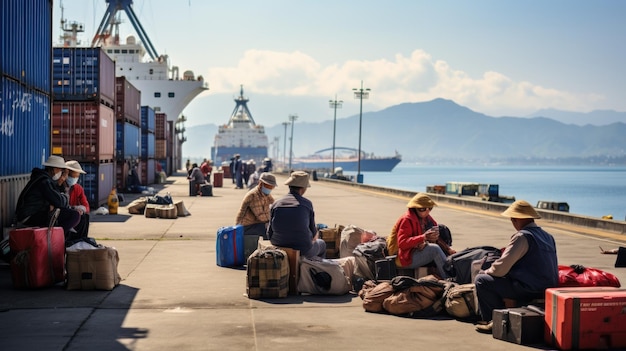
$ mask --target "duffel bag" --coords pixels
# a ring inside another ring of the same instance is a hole
[[[345,273],[341,264],[335,260],[323,259],[316,260],[316,259],[301,258],[300,265],[300,275],[298,283],[298,292],[316,295],[342,295],[348,293],[352,288],[351,281]]]

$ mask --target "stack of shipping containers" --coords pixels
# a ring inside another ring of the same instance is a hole
[[[52,114],[52,154],[62,155],[66,160],[78,160],[86,174],[80,176],[79,181],[83,187],[91,207],[96,208],[106,202],[111,189],[116,186],[114,157],[115,151],[116,129],[114,108],[115,104],[115,65],[111,58],[100,48],[53,48],[52,81],[52,95],[53,99]]]
[[[24,0],[22,1],[0,1],[0,162],[0,226],[5,227],[11,224],[20,192],[29,180],[32,169],[41,166],[50,153],[51,62],[52,52],[52,0]]]
[[[168,175],[171,175],[171,171],[169,169],[169,164],[172,163],[168,161],[168,144],[170,139],[169,124],[167,120],[167,115],[163,113],[157,112],[155,115],[156,120],[155,135],[155,156],[156,162],[160,165],[160,169]]]
[[[155,158],[155,137],[156,117],[154,109],[148,106],[141,106],[141,132],[140,155],[141,153],[139,172],[139,178],[142,185],[154,184],[155,180],[156,165]]]
[[[141,107],[140,103],[141,97],[140,91],[134,86],[124,77],[116,77],[116,124],[117,128],[116,137],[116,185],[119,192],[133,191],[127,187],[132,183],[128,181],[129,170],[137,169],[140,156],[141,131],[140,126],[141,120],[140,115]]]

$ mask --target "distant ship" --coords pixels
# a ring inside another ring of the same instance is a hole
[[[218,132],[215,136],[211,154],[216,165],[220,164],[231,159],[235,154],[239,154],[242,161],[254,160],[257,165],[261,165],[263,161],[268,156],[268,139],[265,133],[264,126],[256,124],[247,106],[248,99],[244,97],[243,84],[240,89],[240,96],[234,99],[236,105],[227,124],[219,126]]]
[[[311,155],[306,157],[296,158],[292,163],[292,169],[296,170],[333,170],[332,147],[326,149],[320,150]],[[401,155],[396,152],[395,156],[379,157],[361,151],[360,168],[361,172],[391,172],[397,164],[401,162]],[[357,156],[358,150],[352,148],[342,147],[335,147],[335,157],[334,168],[341,167],[343,171],[347,171],[358,172],[359,160]]]

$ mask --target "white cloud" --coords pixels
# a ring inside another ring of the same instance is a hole
[[[417,49],[408,57],[398,54],[391,60],[382,59],[370,61],[352,60],[324,67],[310,55],[297,51],[288,53],[257,50],[248,50],[235,67],[212,67],[207,77],[213,93],[232,93],[238,90],[240,84],[244,84],[247,92],[286,96],[332,96],[336,94],[344,95],[360,85],[360,81],[364,80],[364,87],[371,89],[375,97],[369,104],[382,108],[401,103],[426,101],[441,97],[452,100],[479,112],[495,115],[517,115],[545,108],[579,111],[588,110],[603,99],[601,95],[587,94],[577,94],[544,87],[525,81],[514,81],[502,73],[490,71],[477,78],[470,77],[467,73],[449,66],[444,60],[434,60],[428,53]]]

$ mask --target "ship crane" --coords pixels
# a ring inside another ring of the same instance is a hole
[[[133,0],[106,0],[108,7],[96,32],[92,41],[91,46],[94,47],[102,46],[104,42],[110,35],[120,22],[115,19],[119,11],[124,11],[128,17],[132,25],[146,48],[147,51],[151,58],[156,61],[160,57],[150,40],[132,8]],[[113,39],[119,41],[118,37]]]
[[[248,99],[244,97],[243,89],[243,85],[240,85],[240,96],[234,99],[236,105],[230,117],[229,124],[232,125],[237,117],[239,111],[242,110],[243,114],[247,115],[253,126],[257,125],[256,124],[247,106]]]

